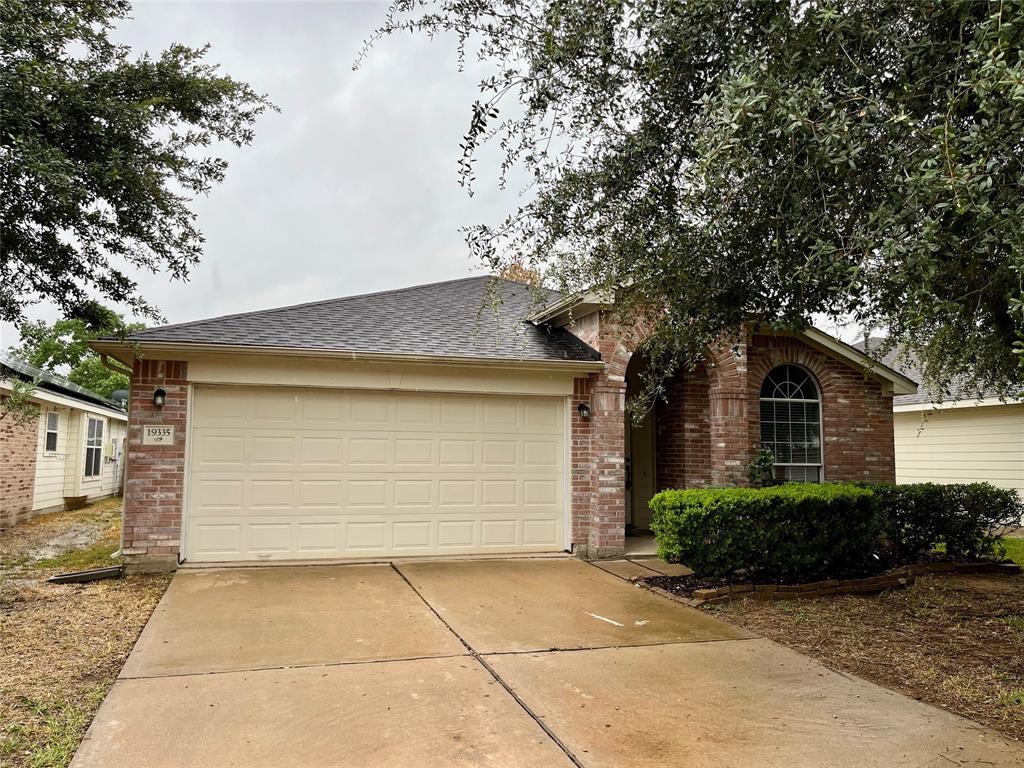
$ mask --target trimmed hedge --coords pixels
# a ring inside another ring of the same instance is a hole
[[[975,559],[999,555],[998,535],[1003,528],[1020,520],[1024,507],[1015,493],[986,484],[936,485],[791,484],[767,488],[723,488],[664,491],[651,500],[653,530],[661,558],[685,563],[703,576],[722,577],[743,570],[764,580],[793,581],[862,574],[884,566],[913,562],[940,545],[953,557]]]
[[[876,496],[884,534],[883,545],[892,559],[900,563],[913,562],[940,545],[950,556],[971,559],[1001,556],[999,542],[1003,529],[1019,522],[1024,512],[1024,506],[1015,491],[996,487],[988,483],[956,484],[919,483],[903,485],[866,485]]]
[[[850,484],[789,484],[767,488],[735,488],[672,490],[657,494],[650,503],[653,514],[651,528],[657,538],[659,555],[666,560],[684,562],[700,575],[722,577],[743,569],[767,579],[785,581],[863,572],[869,568],[881,533],[873,491]]]

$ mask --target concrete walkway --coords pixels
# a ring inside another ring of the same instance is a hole
[[[387,564],[180,571],[156,610],[76,755],[72,768],[159,766],[536,766],[839,767],[1024,766],[1024,749],[987,729],[861,680],[830,671],[812,660],[704,614],[642,590],[628,582],[630,566],[596,566],[564,558]]]

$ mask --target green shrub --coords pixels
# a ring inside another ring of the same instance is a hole
[[[849,484],[790,484],[768,488],[726,488],[664,491],[650,501],[653,514],[651,528],[657,538],[659,555],[668,560],[684,562],[701,575],[720,577],[744,569],[762,579],[788,581],[859,572],[870,567],[881,532],[872,491]]]
[[[887,546],[897,562],[908,562],[918,559],[940,545],[949,555],[959,558],[988,558],[999,554],[999,538],[1004,528],[1017,523],[1024,512],[1024,506],[1015,491],[996,487],[988,483],[956,484],[945,485],[922,483],[903,485],[867,485],[876,495]]]
[[[797,581],[858,573],[884,565],[895,565],[917,561],[940,545],[952,557],[973,559],[1001,556],[1000,534],[1021,519],[1024,506],[1015,492],[984,483],[942,485],[936,484],[878,485],[826,484],[790,484],[767,488],[723,488],[663,491],[651,499],[652,529],[657,539],[659,555],[667,560],[684,562],[702,576],[722,577],[743,569],[758,579]]]

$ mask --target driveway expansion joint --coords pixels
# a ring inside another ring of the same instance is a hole
[[[462,643],[469,653],[514,700],[520,707],[542,730],[577,768],[587,768],[543,720],[487,662],[446,620],[426,599],[393,561],[391,566],[442,624]]]
[[[141,680],[188,677],[195,677],[295,669],[305,669],[325,667],[358,666],[416,661],[426,661],[438,659],[466,658],[472,656],[472,653],[452,654],[401,657],[382,659],[371,659],[348,661],[331,661],[281,665],[256,666],[237,669],[206,670],[193,672],[161,673],[142,675],[120,675],[116,680]]]

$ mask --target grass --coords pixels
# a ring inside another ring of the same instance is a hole
[[[93,716],[170,580],[166,575],[137,576],[82,584],[56,585],[44,581],[53,574],[117,563],[109,556],[118,549],[120,536],[120,501],[113,498],[74,512],[44,515],[5,531],[0,540],[0,725],[0,764],[6,768],[63,768],[69,764]]]
[[[120,549],[120,532],[118,525],[107,527],[99,541],[85,549],[73,549],[54,557],[38,560],[31,563],[32,567],[36,569],[52,569],[64,572],[73,572],[117,564],[117,560],[113,559],[112,555]]]
[[[85,691],[81,701],[48,702],[24,699],[18,705],[33,716],[29,724],[15,726],[0,743],[0,756],[12,759],[23,757],[26,768],[62,768],[69,764],[94,713],[105,696],[109,686],[98,684]]]
[[[1024,539],[1018,538],[1008,538],[1003,538],[1001,542],[1006,552],[1006,557],[1021,565],[1024,565]]]

